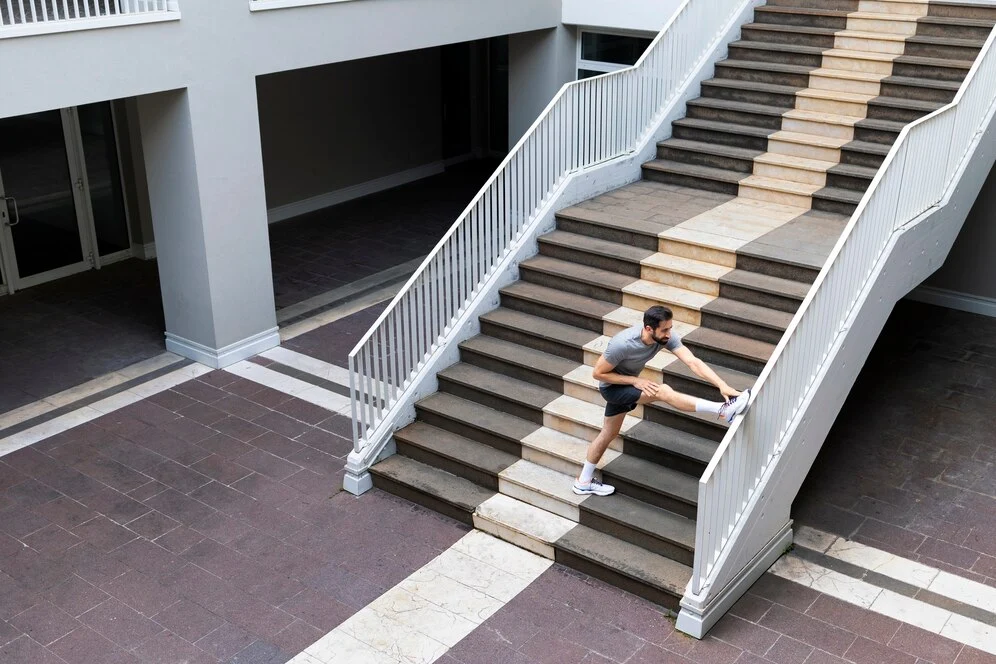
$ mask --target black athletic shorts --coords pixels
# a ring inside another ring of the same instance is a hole
[[[643,391],[631,385],[613,385],[604,386],[600,384],[599,391],[606,401],[605,412],[605,417],[611,417],[623,413],[629,412],[635,409],[638,404],[639,399],[644,395]]]

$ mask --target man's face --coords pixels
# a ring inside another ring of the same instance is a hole
[[[657,343],[663,345],[667,343],[670,339],[673,326],[673,320],[663,321],[658,325],[657,329],[652,329],[647,326],[651,333],[653,340]]]

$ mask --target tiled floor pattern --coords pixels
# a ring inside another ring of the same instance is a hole
[[[0,368],[0,413],[7,412],[162,354],[165,350],[163,332],[165,328],[156,262],[134,259],[0,297]],[[281,309],[428,253],[479,189],[496,165],[492,160],[462,164],[441,175],[271,226],[270,243],[277,309]]]
[[[903,300],[897,306],[858,379],[793,507],[796,521],[989,585],[996,586],[996,447],[989,422],[996,410],[996,319]]]

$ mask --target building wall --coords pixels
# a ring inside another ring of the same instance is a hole
[[[268,209],[272,209],[389,176],[439,164],[442,157],[440,78],[440,49],[434,48],[264,76],[256,79]]]
[[[925,282],[924,286],[967,295],[971,297],[992,300],[992,309],[996,312],[996,230],[996,167],[990,172],[986,182],[966,220],[956,241],[943,266]]]
[[[603,0],[563,0],[562,22],[566,24],[627,30],[658,32],[681,4],[681,0],[616,0],[610,3]]]
[[[567,25],[552,29],[518,34],[509,36],[509,148],[513,147],[530,127],[565,83],[575,80],[577,44],[576,31]]]

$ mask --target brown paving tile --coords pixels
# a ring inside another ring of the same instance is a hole
[[[214,407],[228,414],[250,421],[255,419],[265,414],[269,409],[240,396],[230,394],[214,404]]]
[[[228,413],[214,406],[199,402],[196,402],[191,405],[179,411],[178,414],[205,426],[209,426],[228,416]]]
[[[235,462],[271,479],[277,481],[282,480],[299,471],[302,467],[260,449],[256,449],[235,459]]]
[[[28,593],[39,593],[61,583],[69,578],[73,572],[72,566],[68,561],[68,555],[52,558],[43,555],[29,548],[24,548],[15,555],[7,557],[3,563],[3,571]]]
[[[162,462],[165,457],[145,447],[122,439],[112,445],[101,446],[101,452],[103,456],[109,457],[135,471],[141,472]]]
[[[43,601],[31,608],[11,618],[8,622],[14,627],[26,634],[41,645],[47,645],[69,633],[81,625],[71,616],[49,602]]]
[[[341,467],[340,470],[331,475],[320,475],[309,470],[304,469],[283,480],[282,484],[310,497],[321,499],[328,498],[343,490],[343,479],[345,472]],[[281,510],[285,509],[286,503],[281,505]]]
[[[221,626],[195,642],[196,646],[221,661],[226,661],[250,645],[254,641],[246,631],[225,621]]]
[[[29,508],[46,503],[60,497],[60,493],[42,482],[32,478],[25,478],[24,481],[18,483],[6,489],[5,493],[6,497],[25,508]]]
[[[129,567],[114,557],[87,544],[72,548],[67,554],[65,558],[73,572],[79,577],[92,584],[98,585],[117,577],[128,571]]]
[[[264,427],[238,417],[230,416],[212,425],[212,428],[218,432],[243,443],[249,442],[268,431]]]
[[[175,461],[183,465],[189,465],[207,456],[209,452],[203,448],[179,438],[161,429],[153,428],[147,432],[129,439],[134,443],[158,455]],[[151,466],[140,468],[127,464],[139,470],[144,470]],[[158,459],[157,463],[161,463],[162,459]]]
[[[80,499],[88,507],[121,526],[151,511],[149,507],[131,497],[110,488],[105,488],[95,493]]]
[[[625,631],[616,625],[606,624],[601,618],[581,615],[574,622],[561,629],[554,629],[546,624],[542,624],[543,628],[555,632],[561,637],[615,661],[624,661],[628,659],[640,649],[644,643],[643,639]]]
[[[314,425],[326,420],[330,414],[329,410],[302,400],[295,398],[277,406],[276,411],[297,420]]]
[[[234,489],[267,504],[278,506],[298,497],[299,493],[295,489],[257,473],[255,473],[236,482],[232,485]]]
[[[567,661],[580,661],[587,653],[587,649],[581,646],[562,639],[555,633],[544,630],[541,630],[520,648],[519,652],[539,664],[560,664]]]
[[[968,646],[965,646],[956,661],[956,664],[996,664],[996,656],[976,649]]]
[[[903,623],[889,644],[890,648],[904,652],[937,664],[952,664],[961,650],[962,644],[953,641],[919,628]]]
[[[196,603],[187,599],[181,599],[153,616],[153,620],[167,629],[171,632],[192,643],[206,636],[224,624],[224,620]]]
[[[126,524],[127,528],[148,539],[152,540],[172,530],[180,525],[177,521],[161,513],[154,510],[150,510],[140,517]]]
[[[339,436],[352,442],[353,434],[353,429],[352,420],[348,417],[337,415],[332,415],[331,417],[318,424],[319,428]]]
[[[21,636],[0,647],[0,661],[16,663],[35,664],[65,664],[65,662],[41,645],[36,642],[28,636]]]
[[[822,593],[817,592],[771,574],[767,573],[760,577],[751,588],[749,592],[775,603],[800,611],[804,611],[810,607]]]
[[[730,610],[730,614],[740,617],[751,622],[758,622],[764,614],[773,604],[772,602],[748,591]]]
[[[256,640],[232,658],[231,664],[284,664],[291,656],[282,651],[274,644],[266,640]]]
[[[22,636],[23,632],[19,629],[15,628],[5,621],[0,621],[0,653],[2,653],[2,647],[6,645],[15,639]]]
[[[86,627],[81,627],[51,645],[49,649],[69,664],[137,664],[138,660],[98,633]]]
[[[224,398],[228,394],[223,390],[218,388],[197,380],[191,380],[172,388],[177,392],[193,399],[197,401],[209,404],[214,403]]]
[[[192,465],[191,469],[223,484],[229,485],[246,476],[252,473],[253,471],[223,457],[217,454],[213,454]]]
[[[860,664],[915,664],[917,658],[863,637],[858,637],[845,654],[845,659]]]
[[[768,629],[731,615],[723,618],[710,632],[710,636],[737,647],[742,650],[746,650],[762,656],[774,645],[780,635]]]
[[[303,443],[293,441],[285,436],[273,431],[269,431],[256,438],[252,442],[253,447],[266,451],[273,455],[286,459],[295,453],[307,448]]]
[[[292,624],[282,630],[272,638],[272,643],[285,653],[295,654],[303,651],[326,634],[301,620],[296,620]]]
[[[185,526],[180,526],[155,539],[155,543],[174,554],[181,554],[192,546],[203,540],[205,536],[198,532]]]
[[[182,417],[158,426],[160,429],[188,443],[195,444],[214,435],[213,422],[211,427],[207,426],[193,419],[185,417]],[[188,465],[193,461],[185,461],[177,459]]]
[[[453,661],[465,664],[478,661],[484,661],[505,664],[529,664],[534,661],[511,646],[501,635],[486,627],[480,627],[468,635],[448,651],[447,655]]]
[[[187,467],[170,460],[166,460],[161,464],[146,471],[149,476],[181,493],[187,494],[212,480],[208,477]]]
[[[222,369],[216,369],[208,373],[200,376],[196,380],[206,383],[214,387],[222,389],[240,379],[239,377],[229,372]]]
[[[692,661],[680,655],[669,652],[654,644],[646,643],[634,656],[627,664],[660,664],[666,662],[669,664],[687,664]]]
[[[306,589],[280,605],[281,609],[312,626],[327,632],[333,629],[353,614],[356,610],[330,597],[310,589]]]
[[[760,624],[784,634],[790,634],[795,638],[815,647],[833,654],[842,655],[855,639],[855,634],[786,608],[779,606],[773,606],[761,621]]]
[[[979,559],[980,554],[976,551],[932,538],[928,538],[917,550],[917,553],[923,556],[942,561],[963,569],[971,569]]]
[[[172,389],[157,393],[147,399],[149,401],[169,410],[173,412],[178,412],[189,406],[197,403],[197,401]]]
[[[251,401],[267,408],[272,409],[293,398],[293,397],[283,392],[264,386],[260,386],[260,389],[248,395],[243,395]]]
[[[49,589],[44,595],[52,604],[60,608],[71,616],[76,617],[94,607],[107,599],[109,595],[90,583],[77,576],[73,575],[63,582]]]
[[[316,428],[312,428],[294,440],[310,447],[331,455],[342,458],[352,451],[353,447],[352,439],[348,438]]]
[[[136,534],[103,516],[98,516],[93,519],[75,528],[72,532],[98,550],[104,552],[109,552],[135,539]]]
[[[807,660],[814,651],[814,647],[788,636],[782,635],[778,640],[766,654],[765,657],[769,660],[778,664],[801,664]]]
[[[145,400],[126,406],[118,411],[119,417],[129,417],[152,425],[156,425],[168,422],[177,418],[176,414],[165,408],[149,400]]]
[[[243,493],[236,488],[230,487],[213,481],[191,492],[191,497],[216,510],[228,514],[236,514],[241,510],[250,508],[255,502],[252,496]],[[210,514],[204,514],[190,521],[191,524],[201,521]]]
[[[169,589],[161,584],[153,578],[135,570],[132,570],[113,580],[102,585],[101,589],[115,598],[147,617],[151,617],[177,601],[178,597]]]
[[[123,464],[102,456],[89,457],[86,461],[73,465],[77,470],[123,493],[127,493],[147,483],[150,478],[139,472],[130,468]]]
[[[183,559],[157,544],[144,539],[136,539],[112,553],[114,556],[133,569],[158,579],[185,565]]]
[[[60,553],[78,544],[81,540],[70,532],[53,524],[49,525],[22,539],[23,543],[41,553],[51,555]]]
[[[198,443],[199,446],[224,459],[232,459],[242,455],[252,450],[251,446],[232,437],[221,433],[216,434]]]
[[[98,633],[122,647],[126,649],[131,649],[152,636],[162,631],[162,627],[115,599],[112,598],[80,616],[79,620]]]
[[[229,394],[240,396],[244,398],[248,397],[264,389],[264,385],[249,380],[236,377],[238,379],[222,389]]]
[[[254,423],[269,430],[281,434],[290,438],[294,438],[309,430],[310,426],[306,423],[288,416],[280,412],[275,411],[271,411],[255,419]],[[276,407],[280,408],[288,402],[284,402]]]
[[[193,523],[192,528],[207,537],[221,544],[227,544],[233,540],[253,532],[254,528],[246,523],[217,512],[204,519]]]
[[[329,476],[336,474],[343,469],[344,464],[343,460],[315,449],[307,447],[286,457],[287,460],[302,467],[320,475]]]
[[[21,539],[44,528],[49,524],[48,520],[25,508],[18,506],[13,506],[0,511],[0,529],[16,539]]]
[[[144,501],[149,507],[163,513],[185,525],[206,517],[214,512],[213,508],[193,498],[185,496],[172,489],[168,489]]]
[[[216,664],[217,660],[177,635],[167,631],[163,631],[145,641],[133,650],[134,654],[146,662],[153,662],[167,664]]]
[[[807,614],[813,617],[863,636],[883,644],[888,644],[899,628],[901,623],[894,619],[856,606],[828,596],[823,595],[808,609]]]

